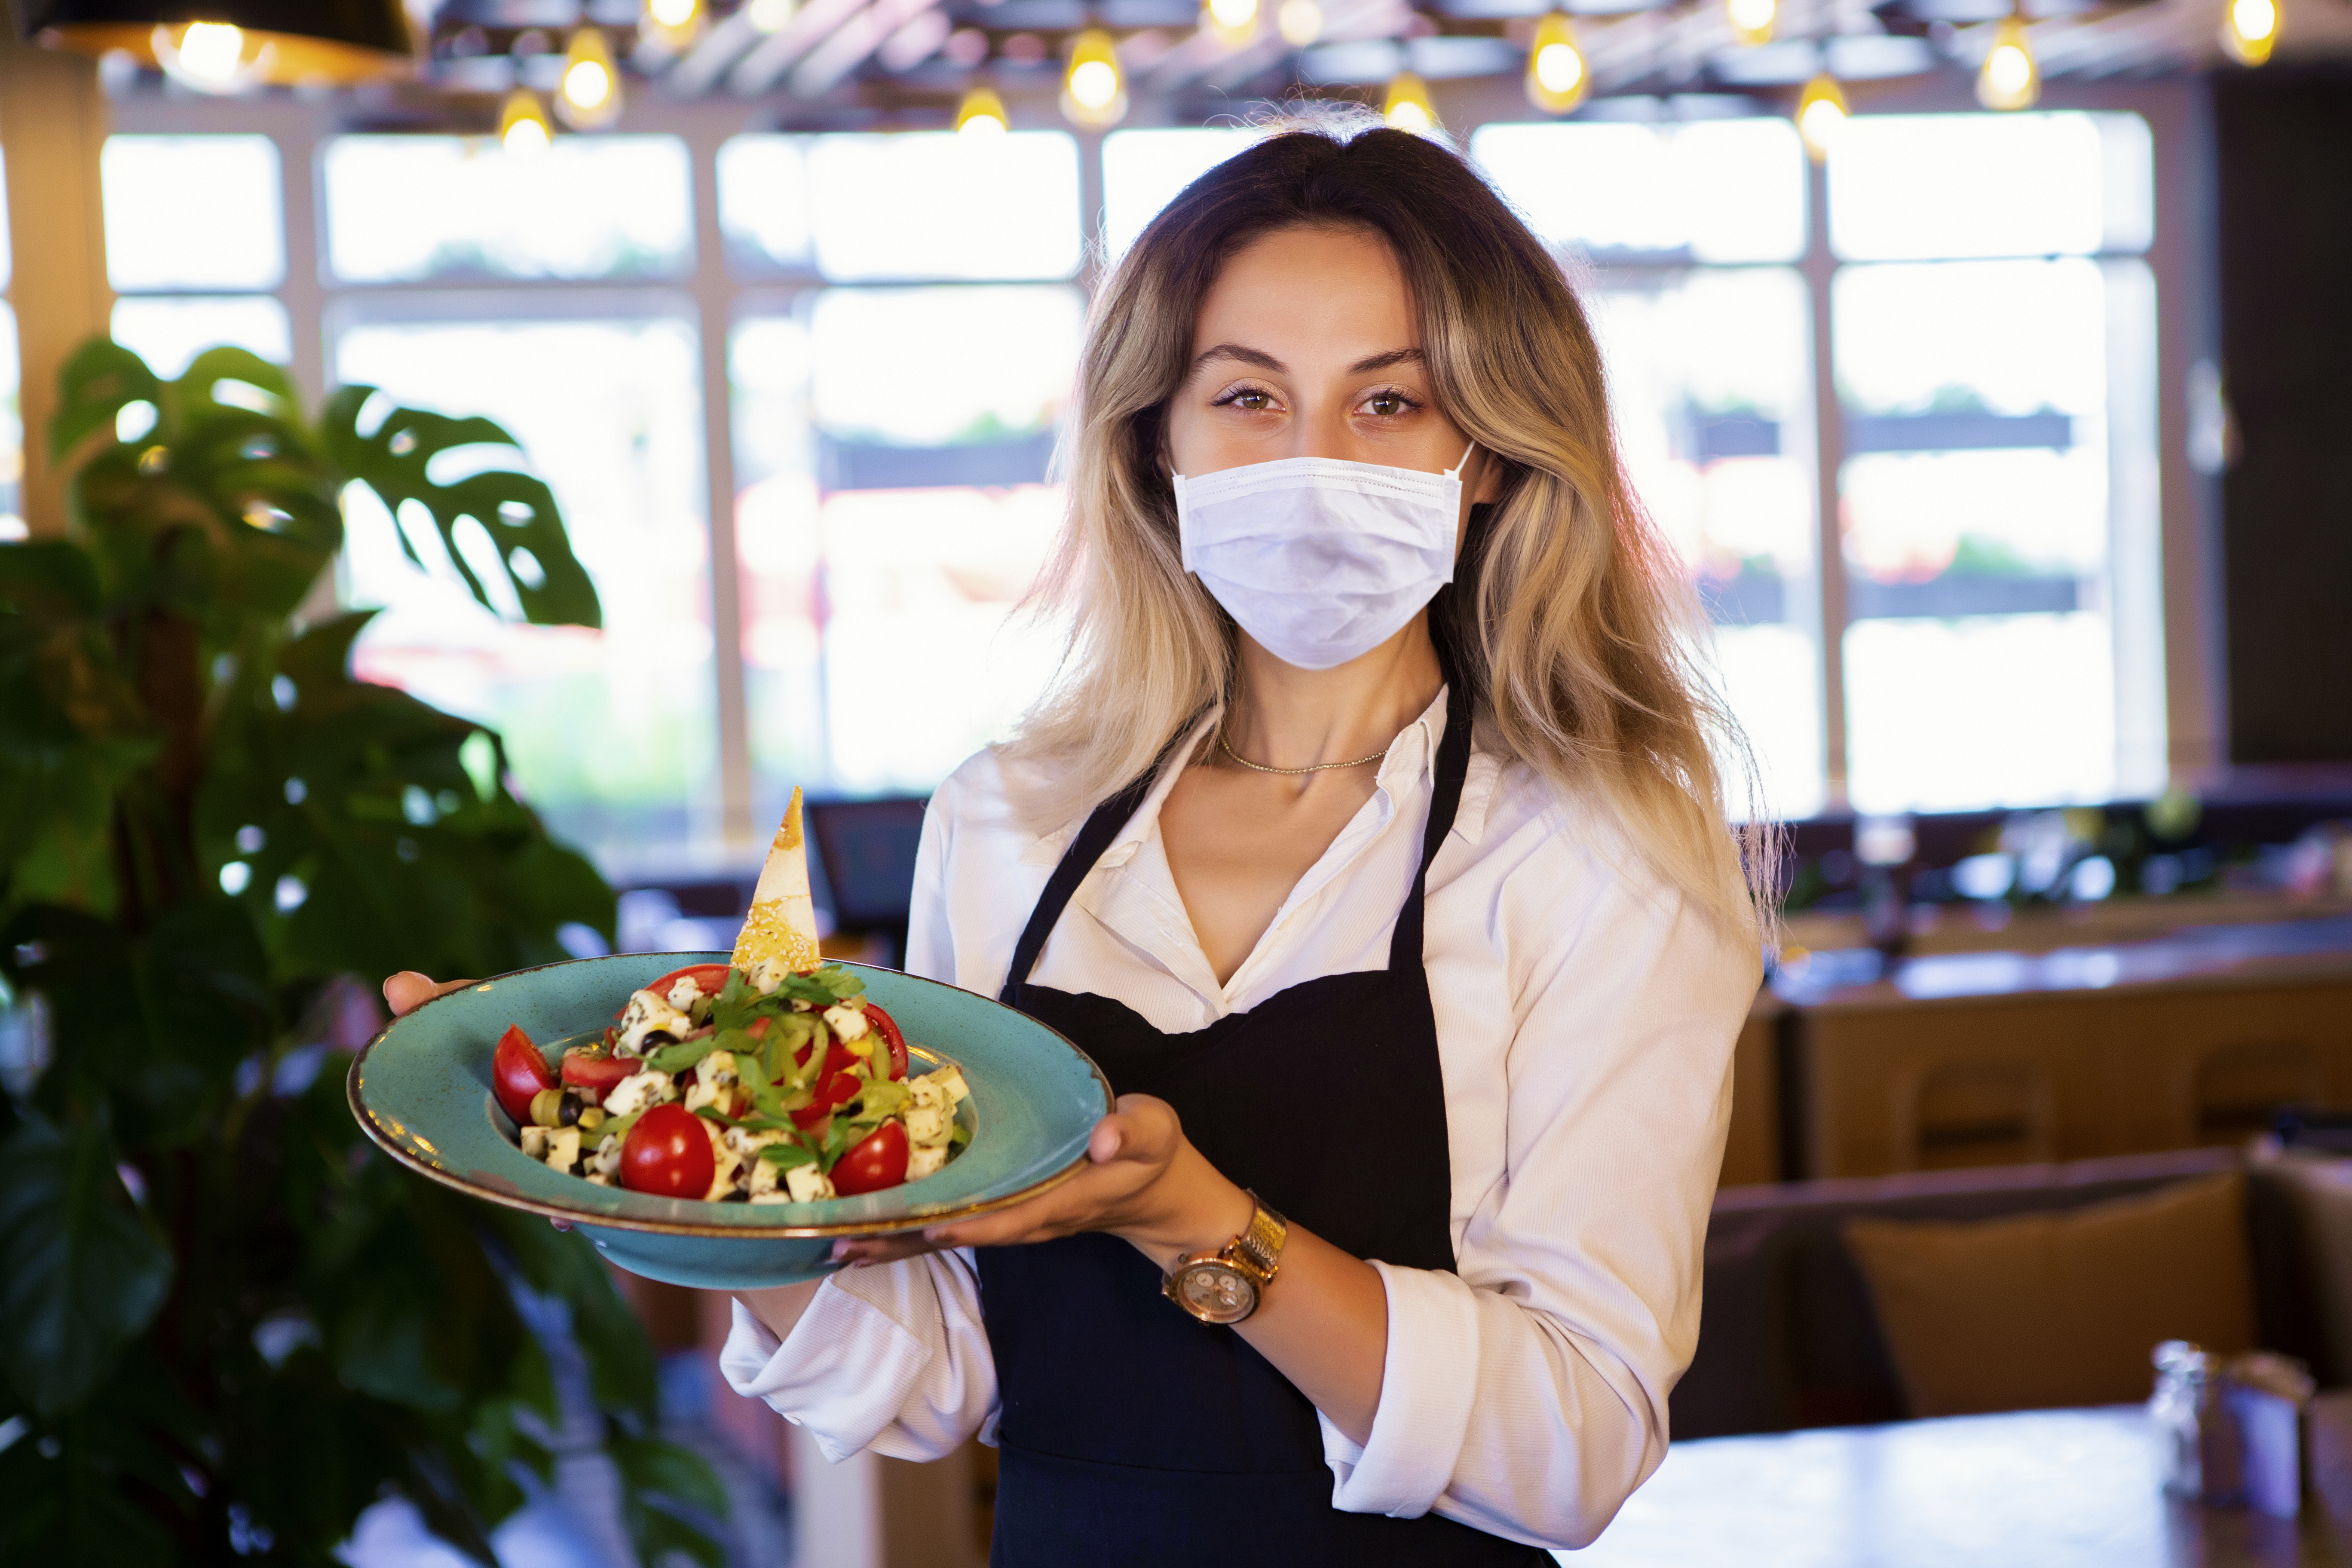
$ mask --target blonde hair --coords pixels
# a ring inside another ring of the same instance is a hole
[[[1434,395],[1454,424],[1502,462],[1498,500],[1477,511],[1453,583],[1431,604],[1430,630],[1453,673],[1467,685],[1489,742],[1537,771],[1564,799],[1592,798],[1622,824],[1628,845],[1675,890],[1732,932],[1769,930],[1778,857],[1770,830],[1727,826],[1717,752],[1730,760],[1754,796],[1745,742],[1693,661],[1696,598],[1633,492],[1617,453],[1598,351],[1585,312],[1554,258],[1461,158],[1419,135],[1327,123],[1271,135],[1194,181],[1151,223],[1096,295],[1063,453],[1070,489],[1067,524],[1039,590],[1040,604],[1068,617],[1071,642],[1056,678],[1003,748],[1017,810],[1040,827],[1066,826],[1153,765],[1173,741],[1229,694],[1235,672],[1234,622],[1181,563],[1174,496],[1161,452],[1164,410],[1188,374],[1197,312],[1225,258],[1268,233],[1302,226],[1360,229],[1386,238],[1412,290]]]

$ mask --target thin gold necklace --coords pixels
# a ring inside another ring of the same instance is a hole
[[[1381,761],[1387,753],[1387,749],[1351,761],[1339,762],[1292,768],[1276,767],[1255,763],[1234,752],[1221,729],[1217,742],[1229,757],[1246,768],[1269,774],[1297,775],[1324,771],[1354,768]]]

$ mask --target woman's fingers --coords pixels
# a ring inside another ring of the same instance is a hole
[[[441,984],[418,972],[405,971],[393,974],[383,983],[383,991],[387,1004],[394,1016],[404,1016],[435,997],[473,984],[471,980],[462,979]]]
[[[845,1240],[835,1244],[834,1257],[854,1267],[893,1262],[940,1249],[943,1244],[934,1241],[919,1230],[884,1237]]]

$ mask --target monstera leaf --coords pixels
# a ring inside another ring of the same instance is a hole
[[[342,468],[374,489],[396,514],[402,502],[415,500],[432,516],[449,559],[483,605],[495,607],[460,539],[468,521],[487,536],[530,620],[600,626],[601,612],[592,582],[572,555],[551,491],[542,481],[518,472],[489,469],[440,483],[429,472],[436,460],[466,447],[518,445],[501,426],[485,418],[456,418],[402,407],[392,410],[369,434],[362,434],[358,423],[375,389],[356,384],[341,389],[328,401],[323,422],[324,439]],[[399,540],[413,563],[425,563],[404,530]]]

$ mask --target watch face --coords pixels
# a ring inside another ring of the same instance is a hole
[[[1228,1323],[1246,1318],[1256,1307],[1258,1293],[1255,1284],[1241,1271],[1222,1260],[1204,1260],[1185,1266],[1175,1277],[1175,1292],[1180,1303],[1199,1319],[1213,1323]]]

